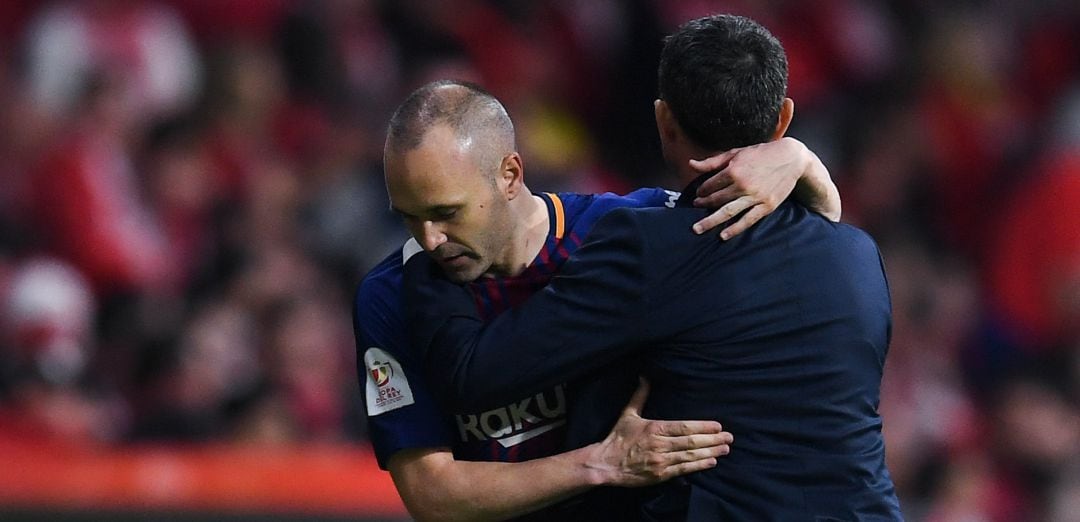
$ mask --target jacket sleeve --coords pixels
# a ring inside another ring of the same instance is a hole
[[[405,267],[406,305],[410,340],[423,365],[428,382],[449,408],[480,412],[520,396],[583,376],[640,346],[646,340],[645,314],[648,307],[644,266],[645,244],[632,210],[619,208],[605,215],[549,284],[522,305],[484,324],[468,291],[444,278],[430,258]]]

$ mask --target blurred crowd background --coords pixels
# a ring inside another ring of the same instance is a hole
[[[736,0],[324,0],[0,1],[0,436],[95,446],[209,441],[242,444],[364,443],[350,316],[352,292],[364,273],[407,237],[388,207],[381,172],[382,132],[394,107],[416,86],[439,77],[481,82],[505,103],[517,126],[530,186],[537,190],[626,191],[641,185],[675,186],[662,167],[652,116],[656,63],[663,36],[688,19],[721,11],[749,15],[773,30],[788,50],[796,114],[790,133],[820,155],[842,192],[845,221],[867,228],[881,245],[891,286],[895,321],[881,404],[891,470],[909,519],[935,521],[1080,520],[1080,4],[1074,1]]]

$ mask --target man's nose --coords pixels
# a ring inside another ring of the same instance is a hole
[[[435,223],[431,221],[426,221],[422,223],[421,234],[422,237],[418,238],[425,251],[432,252],[439,246],[447,241],[447,237],[444,231]]]

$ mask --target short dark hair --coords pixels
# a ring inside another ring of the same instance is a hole
[[[492,95],[481,87],[473,83],[455,80],[440,80],[423,85],[412,93],[397,109],[391,119],[387,131],[386,150],[409,151],[420,145],[427,131],[439,124],[448,125],[460,139],[476,138],[482,140],[484,145],[478,148],[479,153],[501,158],[503,153],[513,151],[515,138],[513,125],[503,105]]]
[[[787,87],[787,59],[781,43],[766,29],[749,18],[732,15],[715,15],[689,21],[666,39],[659,64],[659,96],[667,103],[680,126],[690,139],[703,148],[721,151],[768,141],[775,129]]]

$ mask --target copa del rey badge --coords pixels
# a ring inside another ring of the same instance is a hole
[[[377,386],[381,387],[387,384],[393,374],[392,368],[388,362],[382,363],[376,362],[377,366],[370,370],[372,379],[374,379]]]
[[[367,372],[365,395],[368,415],[375,416],[402,407],[414,404],[414,397],[404,372],[396,359],[382,349],[371,347],[364,353],[364,361]]]

